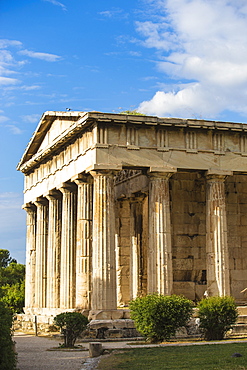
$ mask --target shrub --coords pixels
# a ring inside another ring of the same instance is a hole
[[[134,321],[137,330],[149,340],[153,342],[157,342],[170,339],[171,337],[175,335],[177,329],[186,325],[192,314],[192,302],[182,296],[173,295],[171,296],[166,296],[154,294],[143,297],[134,299],[130,303],[131,317]]]
[[[25,293],[25,283],[23,280],[22,282],[13,284],[14,285],[5,284],[7,285],[2,286],[1,290],[1,294],[3,295],[0,299],[0,301],[4,302],[8,308],[12,311],[13,315],[15,313],[21,313],[23,312]]]
[[[14,343],[12,340],[11,330],[12,324],[12,315],[10,310],[5,306],[3,302],[0,302],[0,369],[7,370],[11,370],[16,369],[16,354],[14,350]]]
[[[58,315],[54,318],[54,324],[59,327],[64,338],[64,342],[63,347],[74,347],[75,342],[78,337],[85,329],[88,323],[88,319],[84,316],[81,314],[77,312],[65,312]]]
[[[223,297],[212,297],[206,298],[200,301],[198,305],[198,316],[200,320],[200,328],[202,328],[206,340],[222,340],[227,332],[237,320],[238,314],[235,302],[233,298],[228,296]]]

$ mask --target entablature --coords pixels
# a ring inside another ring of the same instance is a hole
[[[213,167],[228,171],[245,171],[247,165],[247,125],[239,123],[234,123],[198,120],[189,120],[174,118],[163,118],[144,116],[134,116],[122,114],[108,114],[96,112],[47,112],[43,117],[29,146],[17,168],[25,174],[25,192],[42,183],[60,181],[67,181],[76,173],[86,172],[99,168],[110,168],[118,171],[124,168],[136,168],[140,167],[149,169],[154,166],[167,169],[174,168],[207,170]],[[52,133],[52,123],[56,121],[56,125]],[[59,120],[64,123],[59,126]]]

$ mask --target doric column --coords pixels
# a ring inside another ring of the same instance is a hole
[[[90,172],[94,179],[93,202],[93,233],[92,256],[92,309],[117,309],[116,277],[116,267],[115,244],[115,224],[114,201],[114,184],[113,179],[114,175],[113,171],[94,171]]]
[[[214,296],[222,296],[230,294],[229,269],[227,234],[226,209],[225,200],[225,186],[224,182],[226,177],[225,175],[207,175],[207,234],[206,238],[207,244],[207,278],[208,294]]]
[[[58,189],[63,193],[62,202],[62,214],[61,237],[61,264],[60,287],[60,307],[64,309],[75,308],[75,262],[76,240],[76,214],[77,210],[76,199],[76,192],[77,190],[75,185],[71,184],[64,183],[62,187]]]
[[[172,269],[171,233],[170,207],[169,184],[169,178],[174,173],[150,173],[149,196],[149,239],[148,262],[148,293],[156,293],[167,295],[171,294],[173,278]]]
[[[143,267],[142,265],[143,261],[143,247],[142,243],[143,227],[143,197],[138,197],[130,200],[130,206],[130,299],[134,299],[143,294],[142,289]]]
[[[47,264],[47,308],[58,308],[60,304],[60,271],[61,237],[61,219],[62,215],[61,202],[61,193],[57,191],[51,191],[46,197],[49,201],[49,216],[48,231]]]
[[[89,309],[91,305],[91,275],[92,237],[92,194],[93,190],[92,179],[90,176],[82,176],[74,180],[78,187],[77,206],[77,229],[76,252],[76,307],[79,308]]]
[[[27,212],[26,225],[27,223],[26,242],[26,268],[25,291],[25,310],[31,308],[35,307],[35,273],[36,267],[35,269],[36,263],[36,208],[34,204],[28,203],[23,206],[23,209]]]
[[[36,241],[36,263],[35,286],[35,308],[46,308],[46,290],[47,268],[47,246],[48,212],[48,201],[44,198],[39,198],[34,202],[37,208],[37,218]]]

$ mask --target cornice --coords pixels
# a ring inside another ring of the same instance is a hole
[[[40,122],[29,143],[16,169],[25,173],[28,171],[38,163],[49,157],[53,152],[57,151],[66,143],[71,142],[82,129],[90,126],[97,122],[99,123],[112,124],[132,124],[138,128],[138,126],[146,126],[167,127],[197,129],[241,132],[247,132],[247,124],[227,122],[189,119],[173,118],[161,118],[153,116],[143,116],[111,113],[91,112],[59,112],[47,111],[42,116]],[[50,127],[56,118],[71,119],[72,123],[69,128],[59,135],[53,143],[45,148],[41,151],[36,153],[36,152]]]

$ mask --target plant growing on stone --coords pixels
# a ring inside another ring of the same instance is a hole
[[[222,340],[224,337],[227,331],[231,329],[233,324],[237,321],[238,314],[235,302],[233,297],[228,296],[222,297],[212,297],[206,298],[200,301],[198,305],[198,316],[200,320],[200,327],[203,331],[205,339],[209,341],[212,340]]]
[[[54,318],[54,324],[59,327],[63,336],[64,340],[63,347],[69,348],[74,347],[75,342],[81,333],[85,330],[88,323],[88,319],[84,316],[81,314],[77,312],[65,312],[58,315]]]
[[[152,342],[157,342],[165,340],[169,340],[172,336],[175,336],[177,329],[178,329],[186,325],[192,314],[192,302],[184,297],[175,295],[167,296],[153,294],[142,297],[138,297],[130,302],[131,317],[134,321],[137,330],[149,340]]]

